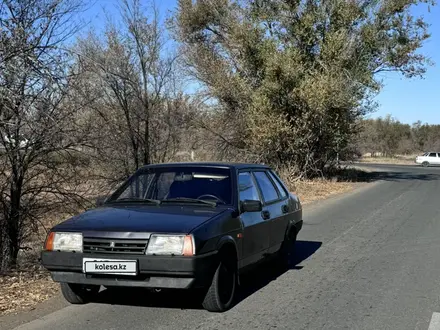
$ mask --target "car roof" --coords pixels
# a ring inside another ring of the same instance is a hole
[[[176,162],[174,163],[161,163],[146,165],[141,168],[144,169],[149,168],[172,167],[178,166],[181,167],[209,167],[222,168],[237,169],[235,170],[251,168],[256,169],[271,169],[268,165],[252,163],[245,163],[223,162]]]

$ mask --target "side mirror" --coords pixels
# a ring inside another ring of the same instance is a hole
[[[95,203],[96,207],[98,207],[104,205],[105,201],[106,203],[107,197],[108,196],[98,196]]]
[[[263,207],[261,201],[257,200],[246,200],[241,202],[241,211],[244,212],[261,212]]]

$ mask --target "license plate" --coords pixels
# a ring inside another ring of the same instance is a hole
[[[99,274],[122,275],[137,275],[137,261],[127,260],[98,259],[92,258],[83,258],[83,272],[91,274]]]

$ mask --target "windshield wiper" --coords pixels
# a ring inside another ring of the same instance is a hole
[[[162,200],[161,201],[162,203],[169,202],[175,202],[198,203],[212,206],[216,206],[217,204],[216,202],[212,201],[208,201],[199,199],[182,197],[176,197],[178,198],[173,198]]]
[[[143,202],[150,203],[158,205],[161,204],[161,201],[159,200],[145,198],[135,197],[132,197],[128,198],[123,198],[117,199],[110,202]]]

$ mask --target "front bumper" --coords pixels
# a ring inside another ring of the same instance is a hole
[[[41,257],[41,262],[43,266],[51,272],[52,279],[57,282],[112,286],[142,287],[153,288],[165,288],[186,289],[196,287],[204,287],[210,282],[218,264],[218,256],[216,252],[193,257],[158,256],[136,255],[91,254],[51,251],[43,251]],[[136,276],[116,275],[87,274],[83,273],[83,257],[87,258],[129,260],[136,260],[138,265],[138,273]]]

